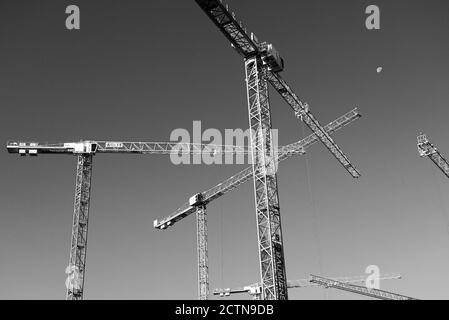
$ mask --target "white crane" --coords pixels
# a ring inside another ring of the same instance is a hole
[[[64,154],[77,156],[77,164],[75,194],[69,265],[66,272],[76,279],[76,285],[67,287],[66,300],[79,300],[83,299],[85,273],[90,200],[93,156],[97,154],[121,154],[166,155],[183,153],[194,154],[241,153],[245,154],[251,151],[241,146],[225,146],[209,144],[194,144],[170,142],[127,142],[105,141],[86,141],[50,144],[46,143],[9,141],[6,146],[9,153],[14,153],[24,156],[28,155],[33,156],[40,154]]]
[[[256,300],[260,300],[261,288],[260,282],[246,286],[237,288],[215,289],[212,294],[222,297],[227,297],[236,294],[246,293],[252,296]],[[319,283],[314,283],[309,280],[311,279],[299,279],[301,280],[288,281],[286,286],[290,289],[293,289],[309,287],[315,287],[323,285]],[[350,277],[341,277],[333,278],[330,280],[338,281],[342,283],[349,284],[366,283],[367,279],[369,279],[367,275],[362,276]],[[401,275],[396,273],[379,275],[379,280],[396,280],[401,279]]]

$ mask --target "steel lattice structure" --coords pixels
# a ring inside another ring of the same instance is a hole
[[[386,291],[373,288],[369,288],[346,283],[332,279],[311,275],[310,278],[310,282],[315,283],[328,288],[333,288],[358,294],[383,300],[417,300],[417,299],[402,295],[393,293]]]
[[[418,151],[421,157],[427,157],[432,160],[435,164],[445,175],[445,176],[449,178],[449,163],[447,159],[443,157],[436,147],[430,142],[425,134],[420,134],[418,137]]]
[[[90,154],[83,154],[78,156],[77,161],[76,181],[74,207],[72,229],[72,233],[70,251],[69,267],[74,267],[77,274],[78,286],[75,288],[68,286],[66,296],[66,300],[81,300],[83,297],[85,273],[89,214],[90,199],[91,191],[92,169],[92,164],[93,156]]]
[[[208,265],[207,234],[207,224],[206,205],[202,204],[196,207],[197,236],[198,276],[198,280],[199,288],[198,286],[199,298],[201,300],[207,300],[209,295],[209,285],[208,287],[209,279]]]
[[[90,199],[92,172],[93,156],[97,154],[118,154],[167,155],[183,153],[188,154],[218,153],[235,154],[252,152],[243,146],[225,146],[208,144],[198,144],[167,142],[122,142],[89,140],[85,141],[53,144],[33,142],[16,142],[12,141],[7,143],[7,149],[9,153],[15,153],[24,156],[28,155],[35,156],[39,154],[67,154],[77,156],[76,182],[69,264],[67,270],[68,276],[66,300],[83,300],[86,265],[87,237],[88,231]],[[207,259],[207,242],[205,205],[202,212],[198,213],[199,229],[197,234],[205,236],[198,239],[198,247],[200,251],[206,253],[204,260],[198,264],[205,267],[200,274],[201,279],[206,279],[200,282],[208,282]]]
[[[251,131],[251,147],[249,151],[242,147],[228,146],[217,146],[197,144],[87,141],[59,144],[47,144],[16,142],[8,143],[8,151],[14,153],[36,155],[40,153],[64,153],[77,155],[79,159],[78,167],[70,264],[81,274],[82,288],[66,294],[68,298],[81,299],[83,295],[87,238],[88,215],[90,198],[90,187],[92,168],[92,158],[96,153],[159,154],[170,154],[184,152],[195,154],[207,152],[214,153],[252,153],[253,163],[250,174],[253,178],[254,183],[256,212],[257,216],[262,299],[288,299],[287,287],[276,171],[276,153],[272,138],[271,110],[269,102],[268,83],[279,93],[293,110],[296,116],[308,126],[314,134],[309,142],[321,141],[326,147],[354,178],[358,178],[360,174],[332,139],[327,129],[322,127],[310,112],[308,105],[303,103],[279,75],[284,68],[284,62],[272,45],[265,42],[260,43],[253,34],[249,35],[242,24],[221,0],[195,0],[202,9],[231,43],[235,50],[244,58],[247,90],[249,120]],[[197,211],[199,282],[200,299],[208,296],[207,228],[206,205],[214,196],[208,198],[203,196],[199,200],[189,204],[189,208],[177,215],[178,220]],[[247,176],[245,172],[236,185],[229,184],[226,192],[232,190],[239,183],[243,183]],[[304,149],[294,151],[287,149],[284,155],[302,154]],[[173,222],[169,220],[162,224],[155,222],[155,227],[164,228]],[[222,195],[216,192],[215,197]]]
[[[198,194],[194,197],[197,201],[193,203],[189,201],[182,206],[171,215],[163,219],[154,221],[155,228],[164,229],[173,225],[177,222],[197,211],[199,206],[203,206],[204,214],[206,214],[206,205],[224,195],[235,189],[244,183],[250,180],[253,176],[253,168],[249,167],[245,169],[208,190]],[[307,148],[319,141],[318,137],[313,133],[304,139],[286,146],[280,147],[277,157],[278,162],[286,160],[295,155],[301,155],[305,153]],[[352,123],[361,117],[356,108],[323,127],[329,135]],[[199,278],[199,288],[208,288],[205,290],[199,290],[199,299],[204,300],[204,292],[209,290],[209,284],[204,282],[209,280],[204,276]],[[207,244],[197,248],[198,252],[198,261],[203,261],[208,256],[207,249]],[[204,234],[197,234],[198,239],[202,239],[207,243],[207,225],[204,224],[201,228],[196,228]],[[202,274],[205,268],[199,264],[197,273]],[[197,224],[205,220],[197,220]]]
[[[7,143],[7,148],[10,153],[19,153],[20,155],[54,154],[60,153],[63,154],[81,154],[85,153],[90,154],[104,153],[109,154],[152,154],[167,155],[183,153],[188,154],[248,154],[252,151],[244,146],[219,145],[196,143],[158,142],[126,142],[83,140],[79,142],[57,143],[19,142],[11,141]]]
[[[243,170],[213,187],[200,193],[202,197],[202,202],[207,204],[217,199],[240,186],[242,184],[250,180],[253,174],[253,169],[252,166]],[[318,137],[314,134],[312,134],[307,137],[297,142],[285,146],[279,147],[278,160],[280,162],[288,159],[295,155],[301,155],[305,153],[305,150],[319,141]],[[186,202],[174,212],[168,216],[158,220],[155,220],[154,227],[158,229],[164,229],[171,226],[187,217],[196,211],[196,208],[188,202]],[[355,121],[361,117],[357,109],[353,109],[324,127],[325,131],[330,135]]]
[[[347,157],[325,131],[311,113],[307,104],[301,101],[284,79],[283,80],[279,74],[284,68],[282,59],[273,47],[265,42],[259,43],[254,34],[248,35],[247,31],[241,22],[237,21],[235,13],[231,12],[228,5],[223,4],[222,0],[195,0],[201,8],[231,43],[232,47],[246,60],[257,56],[261,58],[268,69],[267,78],[276,91],[280,94],[295,113],[318,137],[328,149],[346,169],[352,176],[356,178],[360,177],[360,173],[350,162]]]
[[[252,296],[254,300],[260,300],[261,290],[261,283],[257,283],[246,286],[237,288],[215,289],[212,294],[222,297],[227,297],[231,295],[237,294],[246,293]],[[310,279],[301,279],[299,280],[287,281],[287,285],[288,289],[295,289],[309,287],[318,287],[323,285],[316,283],[310,282]],[[338,277],[330,279],[335,280],[343,283],[354,284],[367,282],[366,281],[368,277],[365,274],[364,276],[348,277]],[[379,275],[379,280],[391,280],[402,279],[401,275],[396,273]]]
[[[251,147],[253,151],[253,170],[258,242],[259,249],[260,271],[262,282],[262,297],[267,300],[287,300],[288,296],[282,236],[281,221],[275,161],[275,152],[272,137],[272,128],[267,77],[268,70],[263,64],[261,59],[257,56],[249,59],[245,62],[249,117],[251,133]]]
[[[360,178],[360,173],[351,163],[348,158],[314,117],[311,112],[307,103],[303,103],[291,89],[285,81],[281,78],[279,74],[272,72],[268,73],[269,80],[272,85],[294,111],[296,116],[300,119],[309,127],[332,154],[354,178]]]
[[[194,0],[231,43],[232,47],[244,58],[247,90],[249,120],[251,131],[251,147],[253,158],[253,174],[258,231],[260,272],[262,287],[262,299],[288,299],[280,213],[274,155],[274,147],[272,143],[271,120],[271,112],[269,103],[268,86],[268,81],[293,109],[296,116],[306,123],[319,139],[354,178],[358,178],[360,174],[352,165],[344,154],[310,112],[308,106],[303,104],[278,73],[284,70],[284,61],[272,45],[265,42],[260,43],[253,34],[249,35],[241,22],[237,21],[235,14],[220,0]],[[168,219],[166,223],[160,223],[156,220],[153,226],[163,229],[170,225],[174,220]],[[180,220],[186,215],[184,211],[177,215]],[[194,206],[191,202],[187,211],[194,210]],[[201,204],[196,200],[195,205]]]

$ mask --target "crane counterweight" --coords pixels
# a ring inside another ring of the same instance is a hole
[[[277,50],[274,48],[272,44],[263,43],[261,46],[262,59],[268,66],[271,71],[277,73],[282,72],[284,69],[284,61]]]

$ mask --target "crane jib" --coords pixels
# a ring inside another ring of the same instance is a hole
[[[202,202],[206,204],[233,190],[240,185],[246,182],[252,177],[253,171],[252,167],[248,167],[237,174],[231,177],[214,187],[201,193],[203,196]],[[159,220],[154,220],[154,227],[163,230],[195,212],[196,208],[187,202],[177,210],[169,216]],[[303,150],[317,142],[320,139],[314,134],[311,135],[302,140],[280,148],[279,161],[285,160],[296,154],[302,154],[304,152],[298,152],[298,150]],[[325,126],[324,129],[329,135],[348,125],[361,117],[357,109],[354,109]]]
[[[222,1],[212,0],[195,0],[196,2],[212,21],[220,30],[231,43],[234,49],[236,49],[239,54],[246,58],[253,56],[259,53],[259,50],[254,38],[247,34],[246,29],[241,22],[238,22],[234,13],[230,11],[228,6],[223,4]]]

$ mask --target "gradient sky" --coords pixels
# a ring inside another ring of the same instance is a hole
[[[240,20],[262,40],[272,42],[287,62],[283,76],[301,98],[309,103],[315,115],[324,125],[357,106],[364,117],[335,135],[335,139],[362,173],[362,179],[353,180],[322,145],[314,145],[305,156],[293,158],[281,164],[278,177],[288,279],[304,279],[311,273],[333,276],[361,276],[368,265],[378,265],[383,273],[400,272],[404,279],[381,283],[381,288],[423,299],[449,299],[449,288],[449,180],[428,160],[418,157],[415,138],[420,131],[426,132],[443,154],[449,155],[447,120],[449,116],[449,1],[359,0],[332,1],[328,0],[228,0]],[[94,1],[0,0],[0,136],[3,144],[9,139],[46,142],[66,142],[84,139],[130,141],[167,141],[175,128],[191,129],[193,120],[201,120],[204,128],[248,128],[243,62],[194,1],[98,0]],[[94,160],[85,291],[85,299],[197,299],[195,219],[193,215],[166,231],[153,230],[152,221],[170,214],[195,193],[208,189],[246,166],[173,166],[167,156],[97,155]],[[74,155],[43,155],[36,158],[20,158],[4,150],[0,154],[0,299],[65,299],[65,269],[68,265],[76,162]],[[211,288],[242,286],[259,280],[253,186],[250,182],[209,205],[209,251]],[[273,126],[279,129],[280,144],[293,143],[310,132],[297,121],[288,106],[272,90],[271,99]],[[316,288],[290,290],[290,299],[364,299],[353,294]],[[65,7],[73,3],[81,8],[81,31],[65,30]],[[381,9],[381,31],[365,30],[365,7],[376,3]],[[381,74],[375,73],[378,66],[384,67]]]

